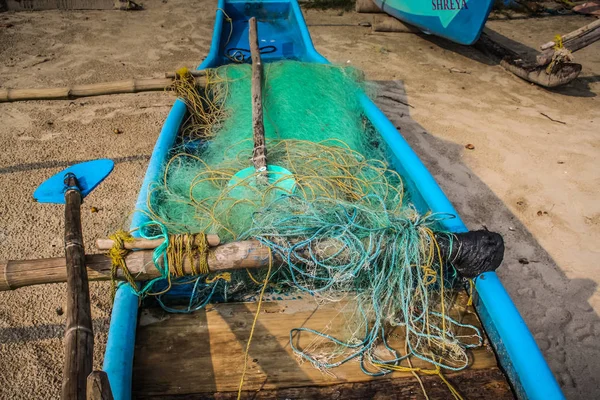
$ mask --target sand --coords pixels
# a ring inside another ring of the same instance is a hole
[[[597,163],[600,150],[600,42],[576,54],[584,68],[581,78],[566,87],[551,92],[526,83],[501,69],[475,50],[427,37],[408,34],[371,34],[369,29],[356,26],[356,22],[372,20],[373,16],[334,11],[305,13],[316,48],[333,62],[357,66],[394,96],[380,97],[377,101],[425,162],[470,228],[488,227],[503,234],[508,248],[499,275],[526,321],[568,398],[592,398],[600,396],[600,270],[598,245],[600,238],[600,169]],[[73,162],[102,157],[116,160],[114,173],[86,199],[82,212],[87,251],[96,252],[92,241],[124,225],[133,208],[151,151],[173,99],[168,94],[152,93],[89,98],[72,101],[43,101],[0,105],[0,258],[19,259],[62,255],[62,207],[33,202],[31,194],[40,182]],[[153,76],[184,66],[196,66],[208,52],[216,4],[210,1],[148,0],[144,12],[128,13],[115,11],[0,13],[0,87],[22,88],[54,86]],[[65,284],[20,289],[0,296],[0,398],[57,398],[60,392]],[[578,15],[547,18],[488,21],[488,27],[531,49],[553,37],[591,21]],[[95,365],[101,367],[110,314],[109,284],[97,283],[90,285],[96,338]],[[388,98],[402,96],[411,108]],[[469,142],[475,150],[464,149]],[[563,122],[554,122],[541,114]]]

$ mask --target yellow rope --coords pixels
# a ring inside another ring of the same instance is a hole
[[[122,230],[119,230],[108,237],[114,241],[112,248],[108,252],[108,256],[111,260],[111,297],[113,300],[116,293],[117,274],[119,269],[121,269],[125,278],[133,289],[136,285],[135,280],[129,271],[126,264],[125,257],[130,251],[124,248],[124,243],[133,241],[134,239],[129,232]]]
[[[250,343],[251,343],[258,317],[260,313],[262,303],[265,290],[268,284],[272,267],[273,261],[271,249],[269,247],[269,264],[267,273],[260,293],[256,311],[250,333],[245,352],[244,359],[244,365],[242,374],[239,385],[238,392],[237,400],[240,400],[248,363]]]
[[[167,260],[169,267],[169,284],[167,290],[171,288],[170,275],[182,277],[187,275],[184,264],[186,257],[190,264],[192,275],[207,275],[210,273],[208,261],[209,251],[209,245],[205,233],[200,233],[196,234],[169,235],[169,245],[166,250]],[[124,243],[133,241],[132,233],[122,230],[118,231],[108,237],[113,240],[114,244],[107,254],[111,261],[111,291],[113,299],[116,292],[116,284],[118,276],[118,271],[121,270],[125,278],[132,288],[137,288],[135,279],[127,267],[126,262],[126,257],[131,251],[124,248]],[[217,279],[224,279],[231,282],[231,277],[229,273],[217,274],[213,279],[207,279],[207,283],[211,283]],[[150,293],[150,295],[159,295],[166,291],[162,291],[159,293]]]
[[[208,253],[209,247],[208,242],[204,233],[199,234],[195,235],[194,244],[195,242],[198,255],[198,270],[199,274],[209,274],[208,256],[209,252]]]
[[[186,257],[190,264],[192,275],[206,275],[210,273],[208,262],[209,247],[205,233],[199,233],[197,234],[169,235],[169,245],[166,250],[167,258],[171,274],[177,277],[181,277],[187,275],[185,268],[185,264]],[[196,261],[195,253],[198,257],[198,261],[196,265]]]
[[[563,42],[562,36],[560,34],[556,34],[558,35],[555,35],[554,42],[555,43],[554,48],[556,50],[562,49],[564,47]]]
[[[469,279],[469,297],[467,302],[467,306],[472,306],[473,304],[474,285],[474,281],[473,279]]]
[[[444,383],[448,388],[452,395],[455,400],[464,400],[458,391],[447,379],[443,374],[440,367],[436,367],[435,369],[427,369],[415,367],[408,367],[396,365],[390,365],[374,362],[373,365],[385,369],[402,372],[419,373],[426,375],[435,376],[435,375],[439,376]],[[424,389],[423,385],[422,387],[423,391]]]

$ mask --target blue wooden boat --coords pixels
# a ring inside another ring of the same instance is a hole
[[[494,349],[500,365],[518,398],[527,399],[563,399],[562,392],[527,327],[496,274],[491,272],[479,276],[475,282],[475,305],[479,318]],[[214,68],[231,62],[226,51],[231,48],[248,48],[248,19],[254,16],[259,20],[259,40],[273,44],[276,50],[263,56],[263,62],[291,59],[314,63],[329,63],[314,48],[297,0],[219,0],[210,52],[198,69]],[[389,148],[392,165],[404,178],[414,204],[423,212],[428,211],[454,214],[457,218],[443,220],[444,227],[451,232],[465,232],[467,229],[450,202],[416,154],[378,107],[364,94],[360,99],[365,114]],[[122,285],[116,293],[104,363],[115,399],[124,400],[132,398],[132,371],[134,367],[134,353],[145,349],[139,336],[148,324],[138,325],[139,304],[138,298],[127,285]],[[208,342],[199,337],[193,338],[199,347],[194,350],[189,348],[179,349],[173,343],[178,337],[185,336],[183,325],[175,327],[177,331],[173,338],[165,337],[169,323],[179,321],[176,315],[163,318],[155,318],[165,330],[154,331],[152,338],[162,341],[165,351],[160,355],[150,354],[148,362],[155,370],[155,375],[145,383],[150,384],[169,373],[183,376],[185,385],[204,376],[211,377],[212,386],[205,388],[209,392],[220,391],[220,386],[212,370],[201,370],[195,365],[173,365],[197,352],[208,351],[207,357],[223,357],[231,351],[231,346],[223,349],[205,349]],[[185,104],[178,99],[167,117],[152,154],[136,207],[139,211],[134,216],[131,228],[136,228],[148,220],[145,212],[149,185],[158,179],[160,172],[176,139],[187,112]],[[166,397],[185,394],[191,398],[214,398],[211,392],[203,394],[184,392],[176,383],[162,382],[152,395]],[[303,398],[323,397],[323,393],[317,394],[312,387]],[[194,317],[196,326],[202,325],[202,318],[209,318],[208,313]],[[489,1],[481,1],[482,9],[489,10]],[[478,9],[475,1],[468,1],[472,11]],[[468,19],[462,12],[457,17]],[[232,310],[227,318],[236,316]],[[139,370],[135,379],[141,379]],[[245,309],[237,307],[240,314]]]
[[[386,13],[403,21],[419,28],[425,32],[445,38],[464,45],[470,45],[477,41],[488,17],[494,2],[494,0],[374,0],[375,4]]]

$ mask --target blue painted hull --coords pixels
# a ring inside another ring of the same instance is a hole
[[[461,44],[470,45],[477,41],[488,17],[493,4],[493,0],[374,0],[378,7],[390,15],[419,28],[425,32],[442,37]]]
[[[314,48],[300,9],[296,0],[219,0],[218,8],[226,12],[233,21],[231,26],[221,10],[217,12],[210,53],[198,69],[210,68],[230,63],[231,49],[238,48],[248,49],[247,21],[252,15],[259,19],[258,29],[261,45],[275,45],[277,50],[262,57],[265,62],[287,59],[318,63],[329,63]],[[501,363],[520,398],[539,399],[564,399],[561,391],[538,348],[531,334],[495,273],[486,273],[476,279],[476,306],[487,333],[497,351]],[[365,115],[371,122],[388,146],[391,164],[404,177],[407,189],[411,192],[411,199],[419,210],[453,214],[456,218],[442,221],[446,229],[455,232],[462,232],[467,230],[454,208],[426,168],[394,126],[366,95],[362,95],[361,100]],[[115,400],[126,400],[131,398],[131,382],[138,307],[138,299],[128,286],[122,285],[118,290],[114,305],[103,369],[108,373]],[[136,206],[138,212],[133,216],[132,228],[137,228],[148,219],[145,212],[149,185],[159,179],[161,170],[175,141],[186,112],[185,104],[177,99],[165,122],[151,158]]]

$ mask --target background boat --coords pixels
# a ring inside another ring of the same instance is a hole
[[[445,38],[460,44],[470,45],[476,42],[480,35],[493,6],[493,0],[373,0],[376,5],[388,14],[417,27],[424,32]]]

